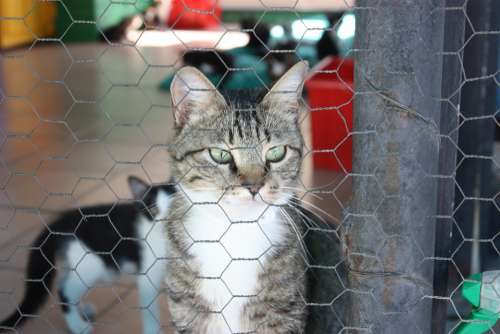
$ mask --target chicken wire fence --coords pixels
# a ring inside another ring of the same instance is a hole
[[[126,176],[137,175],[153,185],[169,182],[174,119],[169,92],[157,87],[186,63],[197,63],[206,73],[222,67],[222,75],[214,79],[218,87],[250,84],[266,89],[293,63],[312,57],[304,51],[325,35],[338,44],[336,63],[331,69],[317,59],[306,84],[303,101],[308,111],[299,119],[305,142],[299,187],[295,189],[305,210],[318,217],[319,225],[302,222],[297,234],[305,243],[309,289],[300,300],[307,312],[306,333],[368,332],[379,333],[432,333],[454,332],[467,321],[470,308],[459,292],[472,273],[500,269],[500,198],[500,151],[497,143],[500,79],[498,64],[499,5],[495,0],[369,1],[343,4],[341,13],[329,21],[307,10],[309,1],[254,2],[257,12],[243,15],[252,23],[238,24],[242,14],[218,14],[215,1],[202,10],[182,1],[182,14],[167,26],[161,13],[166,2],[155,3],[156,13],[147,1],[95,1],[93,15],[82,15],[77,1],[30,1],[26,8],[8,11],[21,2],[4,0],[0,7],[1,45],[20,31],[29,35],[30,46],[3,51],[0,93],[0,193],[1,197],[0,270],[0,299],[1,319],[12,312],[23,295],[27,257],[35,237],[43,230],[50,230],[49,224],[63,209],[78,208],[82,225],[94,216],[84,209],[91,204],[114,203],[102,216],[113,217],[113,207],[133,200],[127,187]],[[133,277],[150,275],[147,271],[132,275],[125,273],[118,281],[89,286],[80,303],[92,302],[98,308],[90,321],[95,332],[141,332],[141,312],[152,306],[139,303]],[[214,240],[192,236],[192,245],[211,243],[220,246],[220,270],[210,277],[226,288],[221,309],[204,311],[223,316],[233,300],[258,296],[228,285],[224,275],[244,262],[260,264],[275,247],[270,241],[259,254],[245,256],[224,244],[228,235],[242,223],[255,225],[257,238],[268,239],[258,216],[243,222],[229,218]],[[48,303],[35,314],[21,314],[30,318],[23,327],[9,328],[21,332],[66,332],[61,310],[65,306],[52,287]],[[206,31],[194,33],[179,28],[183,16],[192,14],[215,21],[218,30],[205,38]],[[161,309],[159,318],[153,317],[165,333],[173,332],[166,300],[168,286],[152,286]],[[244,46],[249,41],[258,47],[254,63],[238,65],[245,53],[228,55],[231,49]],[[115,11],[123,12],[128,24],[127,29],[107,29]],[[319,92],[320,102],[313,101],[315,76],[338,86]],[[356,21],[356,42],[351,45],[346,32]],[[104,249],[86,250],[114,255],[116,244]],[[324,100],[339,91],[344,95],[334,103]],[[46,25],[57,15],[58,26],[50,32]],[[347,78],[354,58],[354,84]],[[266,25],[271,30],[269,41],[260,31]],[[227,322],[226,333],[242,332]],[[91,43],[73,43],[78,34]],[[162,265],[173,259],[159,257],[155,263]],[[136,241],[149,248],[147,237]],[[191,205],[220,205],[193,201]],[[280,35],[291,39],[280,44]],[[154,224],[169,224],[167,219]]]

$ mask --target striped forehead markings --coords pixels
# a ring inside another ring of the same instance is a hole
[[[262,122],[256,109],[233,109],[231,112],[232,120],[231,118],[232,123],[229,127],[228,131],[229,143],[233,145],[235,132],[241,139],[252,136],[253,132],[254,131],[257,138],[260,142],[261,136],[261,132]],[[264,133],[266,137],[267,141],[270,141],[270,134],[266,127],[264,129]]]

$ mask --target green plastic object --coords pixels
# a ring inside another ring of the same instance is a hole
[[[95,41],[99,40],[100,34],[99,30],[106,30],[119,24],[125,19],[145,11],[154,3],[153,0],[144,0],[128,1],[131,3],[119,2],[113,2],[109,0],[61,0],[56,3],[57,7],[56,27],[58,36],[64,35],[63,42],[80,42]]]
[[[491,271],[483,273],[477,274],[470,277],[470,281],[465,282],[462,288],[462,295],[472,306],[471,314],[457,329],[457,334],[481,334],[489,332],[495,325],[499,319],[500,299],[496,291],[500,283],[500,271]]]
[[[462,294],[464,298],[476,308],[480,306],[481,288],[482,274],[478,273],[471,276],[469,281],[464,282],[462,289]]]
[[[98,26],[103,30],[105,30],[120,24],[125,19],[145,11],[154,3],[153,0],[136,0],[130,3],[112,2],[108,0],[94,0],[95,8],[95,15]]]
[[[99,38],[99,34],[95,23],[89,23],[96,20],[95,15],[95,6],[94,1],[84,0],[64,0],[61,2],[56,2],[57,8],[56,27],[58,36],[63,36],[63,42],[82,42],[97,41]],[[72,20],[77,20],[81,22],[90,22],[88,23],[76,23]]]

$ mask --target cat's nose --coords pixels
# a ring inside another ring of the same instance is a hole
[[[261,187],[262,189],[262,184],[247,183],[243,183],[242,186],[246,188],[250,193],[253,196],[251,197],[255,197],[258,193],[260,189]]]
[[[246,188],[254,198],[258,193],[260,189],[264,185],[265,175],[265,170],[261,166],[255,165],[249,165],[240,168],[240,172],[238,175],[239,181],[242,187]]]

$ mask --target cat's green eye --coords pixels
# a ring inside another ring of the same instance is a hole
[[[226,164],[232,161],[232,156],[230,152],[228,151],[217,148],[210,148],[209,151],[211,157],[216,163],[221,164]]]
[[[269,149],[266,153],[265,157],[267,162],[278,162],[284,159],[284,158],[286,154],[286,146],[276,146],[274,147]]]

